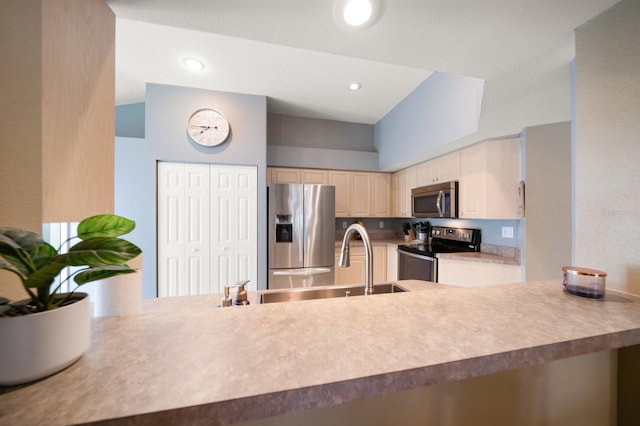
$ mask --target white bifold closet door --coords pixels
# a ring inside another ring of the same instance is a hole
[[[250,280],[249,289],[257,289],[257,168],[250,166],[237,166],[158,162],[158,296],[171,296],[221,293],[225,285],[229,285],[241,280]]]

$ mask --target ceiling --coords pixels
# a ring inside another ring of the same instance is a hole
[[[574,56],[574,29],[614,5],[618,0],[382,0],[382,10],[377,23],[362,31],[346,31],[333,22],[333,0],[134,0],[107,0],[116,16],[116,105],[143,102],[146,82],[268,96],[269,113],[374,124],[403,99],[434,71],[458,74],[486,80],[485,93],[495,85],[503,93],[520,93],[544,83],[546,89],[545,102],[554,102],[554,95],[561,105],[568,104],[569,78],[558,76],[558,64],[568,64]],[[198,57],[206,63],[205,71],[197,73],[186,70],[180,62],[184,56]],[[354,93],[346,89],[351,81],[359,81],[363,87]],[[549,121],[556,110],[552,109],[543,119]],[[559,109],[557,115],[567,115],[564,107]]]

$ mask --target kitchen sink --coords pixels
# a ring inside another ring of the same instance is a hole
[[[260,294],[259,303],[268,303],[283,302],[343,297],[360,296],[364,295],[365,284],[358,285],[317,287],[284,289],[285,290],[272,290]],[[383,284],[378,284],[374,285],[374,291],[373,295],[403,292],[409,291],[393,283],[387,283]]]

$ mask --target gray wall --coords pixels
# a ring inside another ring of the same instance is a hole
[[[372,152],[377,152],[374,142],[374,126],[370,124],[353,123],[331,120],[316,119],[276,114],[268,114],[267,145],[294,146],[299,147]]]
[[[131,240],[141,245],[144,252],[143,279],[143,297],[155,297],[157,293],[156,222],[156,162],[167,161],[258,166],[258,274],[266,280],[266,235],[263,231],[266,227],[266,203],[266,98],[262,96],[245,95],[155,84],[148,84],[146,89],[145,140],[122,138],[117,139],[116,178],[116,211],[127,212],[127,216],[137,221],[137,229]],[[187,139],[186,124],[191,112],[204,107],[212,107],[223,113],[230,123],[231,130],[229,138],[224,144],[216,147],[201,147]],[[258,286],[265,289],[266,283],[258,281]]]
[[[607,286],[640,295],[640,41],[640,0],[625,0],[576,30],[575,97],[575,227],[574,260],[576,264],[607,271]]]
[[[525,195],[526,199],[526,210],[523,225],[525,242],[522,254],[525,261],[525,281],[530,281],[560,278],[562,266],[571,265],[572,194],[571,145],[571,126],[569,122],[559,123],[529,127],[523,131],[524,173],[526,177]]]
[[[277,114],[268,114],[267,151],[267,162],[269,166],[281,166],[317,168],[325,168],[374,171],[379,169],[379,156],[374,145],[374,126],[369,124],[354,123],[297,117]]]

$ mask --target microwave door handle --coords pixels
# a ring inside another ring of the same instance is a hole
[[[441,190],[440,189],[436,202],[436,206],[440,217],[443,217],[442,202],[442,201],[444,197],[444,192]]]

